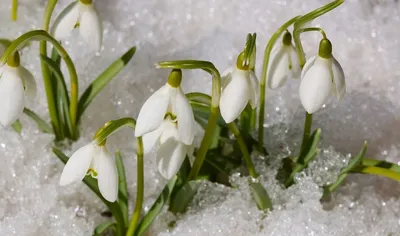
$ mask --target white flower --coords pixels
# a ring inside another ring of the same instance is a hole
[[[143,139],[144,153],[147,154],[155,147],[157,148],[157,166],[160,173],[164,178],[169,179],[173,177],[179,170],[187,154],[191,158],[193,158],[194,145],[187,145],[180,140],[179,137],[178,124],[168,118],[164,120],[159,128],[147,134],[143,135]],[[201,127],[196,122],[196,136],[203,136],[203,131]]]
[[[15,122],[22,113],[24,109],[25,105],[25,95],[36,97],[36,84],[35,80],[33,76],[27,69],[20,65],[15,67],[11,66],[6,63],[0,67],[0,121],[1,125],[8,126]],[[18,65],[19,63],[19,57],[18,59]]]
[[[55,21],[51,31],[53,35],[56,39],[61,40],[69,36],[74,28],[77,26],[79,26],[80,35],[84,40],[89,45],[95,50],[100,51],[101,46],[102,42],[102,24],[97,12],[91,0],[79,0],[72,3],[65,8],[58,16]]]
[[[222,76],[222,91],[220,101],[220,108],[221,114],[226,123],[229,123],[235,120],[241,113],[245,108],[249,102],[253,109],[258,105],[259,87],[259,82],[256,76],[253,71],[249,70],[242,70],[234,66],[225,71]]]
[[[311,114],[319,110],[328,99],[331,94],[335,95],[339,101],[344,94],[346,89],[344,72],[337,60],[332,56],[329,58],[324,58],[320,56],[316,56],[307,61],[301,73],[301,82],[299,90],[301,102],[306,111]]]
[[[270,62],[268,66],[268,75],[267,79],[268,85],[270,89],[276,89],[284,85],[284,84],[288,78],[299,78],[301,70],[299,60],[297,56],[296,49],[291,42],[291,36],[289,32],[286,32],[283,40],[278,47],[275,47],[272,52]]]
[[[118,194],[118,172],[112,155],[107,150],[105,146],[98,146],[94,141],[77,150],[69,159],[64,168],[59,182],[61,186],[65,186],[77,181],[81,181],[87,174],[91,174],[92,177],[98,179],[98,186],[102,195],[107,201],[112,202],[116,201]]]
[[[149,97],[140,110],[135,131],[135,136],[138,137],[155,130],[159,128],[167,116],[169,116],[178,123],[177,128],[179,140],[180,140],[187,145],[191,145],[194,138],[194,124],[195,124],[193,112],[188,100],[182,90],[180,86],[174,87],[168,83],[162,87]]]

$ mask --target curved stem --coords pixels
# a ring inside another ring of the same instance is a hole
[[[138,145],[137,152],[137,193],[135,206],[131,220],[127,231],[126,236],[133,236],[134,233],[136,229],[137,223],[140,217],[142,210],[144,191],[144,173],[143,152],[143,147],[142,138],[138,136],[137,141]]]
[[[266,47],[264,53],[263,67],[262,72],[260,84],[260,109],[258,119],[258,133],[259,149],[262,153],[263,152],[264,138],[264,127],[265,105],[265,97],[266,89],[267,73],[270,55],[272,50],[275,43],[281,35],[286,29],[300,18],[300,16],[296,16],[288,21],[284,24],[273,34]]]
[[[51,73],[49,69],[43,60],[41,60],[42,73],[46,94],[49,114],[55,135],[56,135],[56,139],[63,139],[61,133],[60,125],[55,98],[53,90],[53,85],[51,79]],[[43,30],[48,31],[51,17],[55,6],[57,4],[57,0],[50,0],[47,5],[44,16],[43,25]],[[40,42],[39,50],[41,56],[47,57],[47,42],[44,40]]]
[[[74,131],[76,127],[77,108],[78,102],[78,78],[75,67],[70,57],[66,51],[59,42],[44,30],[35,30],[26,33],[22,35],[12,42],[12,43],[6,50],[0,59],[0,63],[5,63],[8,56],[18,50],[24,45],[28,42],[33,41],[41,41],[45,40],[51,43],[58,52],[63,59],[68,69],[71,82],[71,89],[70,112],[71,125]],[[49,78],[49,74],[50,72],[46,65],[43,65],[47,68],[42,71],[46,71],[46,77],[44,74],[44,78]],[[46,93],[53,93],[48,91],[50,87],[46,87]],[[45,52],[41,46],[41,51]],[[55,107],[55,103],[51,106]],[[44,53],[40,53],[44,55]],[[50,108],[50,112],[52,112]]]
[[[11,16],[12,21],[17,21],[18,9],[18,0],[12,0],[12,3]]]
[[[137,194],[135,207],[133,213],[128,229],[126,233],[127,236],[133,235],[135,231],[142,210],[144,191],[144,174],[143,151],[143,146],[142,137],[138,137],[137,140]],[[113,134],[121,128],[126,126],[135,129],[136,125],[136,120],[127,116],[126,118],[122,118],[117,120],[113,120],[108,122],[101,128],[95,134],[94,138],[98,145],[103,145],[109,135]]]
[[[306,61],[304,52],[300,38],[300,33],[303,31],[302,26],[308,22],[332,10],[340,5],[345,1],[343,0],[336,0],[321,7],[313,11],[312,11],[298,19],[294,25],[293,36],[294,41],[296,46],[297,54],[298,54],[301,68],[304,66]]]
[[[301,29],[301,33],[307,32],[311,32],[316,31],[320,32],[323,38],[325,39],[327,38],[326,34],[323,29],[322,29],[318,27],[308,27],[310,28],[305,28]]]
[[[206,61],[186,60],[176,61],[159,62],[156,66],[159,68],[182,69],[200,69],[204,70],[212,75],[212,93],[210,113],[208,123],[206,128],[205,133],[192,168],[186,181],[192,180],[196,178],[201,168],[206,156],[209,147],[212,141],[212,138],[216,127],[217,121],[219,114],[219,103],[221,87],[221,80],[219,71],[215,67],[211,62]]]
[[[246,163],[249,173],[251,177],[256,178],[258,177],[258,174],[251,159],[250,155],[245,142],[236,124],[232,122],[233,123],[229,123],[228,126],[232,133],[234,134],[240,149],[243,155],[243,158]]]

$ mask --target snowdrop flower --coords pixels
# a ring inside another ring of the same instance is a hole
[[[135,131],[135,136],[138,137],[155,130],[159,128],[163,122],[165,118],[170,117],[173,121],[177,123],[177,134],[180,141],[187,145],[191,145],[194,138],[194,125],[195,123],[192,109],[188,100],[180,87],[182,74],[181,70],[172,70],[167,83],[148,98],[140,110]]]
[[[292,78],[299,78],[301,70],[299,60],[297,56],[296,49],[292,43],[292,37],[289,32],[285,32],[283,39],[280,45],[273,50],[271,54],[271,59],[269,64],[267,81],[270,89],[276,89],[284,85],[287,79],[291,77]]]
[[[79,26],[80,35],[84,40],[89,45],[95,50],[100,51],[101,46],[102,42],[102,24],[97,12],[91,0],[79,0],[74,2],[69,5],[60,13],[56,19],[51,31],[53,35],[56,39],[61,40],[69,36],[75,27]]]
[[[107,201],[112,202],[116,201],[118,194],[118,174],[113,157],[107,150],[105,146],[99,146],[94,141],[77,150],[70,158],[66,164],[61,175],[60,182],[59,182],[61,186],[65,186],[77,181],[81,181],[86,175],[90,174],[94,178],[98,179],[98,186],[102,195]]]
[[[220,107],[221,115],[227,124],[228,123],[233,122],[242,112],[250,101],[252,108],[256,107],[258,103],[259,86],[259,82],[254,72],[247,68],[243,68],[239,59],[237,65],[227,69],[222,75],[222,91],[220,101]]]
[[[157,148],[157,166],[160,173],[165,179],[171,179],[179,171],[180,167],[185,159],[187,154],[190,158],[193,158],[194,145],[187,145],[180,140],[179,135],[178,126],[177,122],[168,117],[169,118],[164,119],[160,127],[152,132],[148,133],[143,136],[144,153],[147,154],[155,147]],[[202,129],[196,128],[196,136],[201,133]]]
[[[20,60],[19,53],[17,52],[8,58],[7,63],[1,66],[0,69],[0,124],[4,126],[8,126],[15,122],[22,113],[24,109],[25,105],[25,95],[32,97],[36,97],[36,84],[35,80],[33,76],[27,69],[20,65]]]
[[[307,61],[301,73],[301,82],[299,90],[301,102],[306,111],[311,114],[319,110],[328,99],[332,93],[339,100],[343,97],[346,88],[344,72],[338,61],[332,56],[332,47],[331,42],[327,39],[322,39],[320,43],[318,55]]]

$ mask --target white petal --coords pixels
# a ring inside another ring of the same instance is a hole
[[[144,154],[146,154],[150,152],[159,139],[163,131],[163,127],[162,124],[159,128],[151,132],[144,134],[142,137],[143,144]]]
[[[102,195],[107,201],[112,202],[116,201],[118,196],[118,174],[114,159],[106,149],[104,146],[99,154],[100,155],[94,158],[99,158],[98,168],[97,173],[98,171],[98,183],[99,189]]]
[[[82,13],[80,20],[80,27],[79,25],[80,34],[85,41],[87,43],[94,49],[92,50],[100,51],[102,43],[102,33],[103,35],[102,23],[100,19],[96,10],[93,5],[87,5],[85,9]]]
[[[158,152],[157,159],[157,163],[158,169],[160,173],[164,178],[169,179],[173,177],[179,170],[186,156],[187,149],[185,145],[173,138],[170,138],[160,145]]]
[[[177,116],[178,124],[178,128],[179,138],[184,144],[188,145],[192,144],[194,137],[194,123],[195,123],[192,109],[188,100],[182,91],[179,87],[175,98],[175,111]]]
[[[332,60],[333,58],[332,73],[333,71],[334,84],[333,89],[335,93],[334,94],[337,98],[339,101],[343,96],[344,94],[346,89],[346,85],[344,72],[341,66],[337,60],[333,57]]]
[[[313,57],[307,60],[301,72],[301,79],[303,79],[305,73],[313,66],[315,62],[316,56]]]
[[[58,16],[55,21],[51,30],[52,34],[56,39],[60,40],[64,38],[69,36],[77,23],[79,18],[80,11],[78,1],[75,1],[66,7]]]
[[[143,135],[149,132],[153,131],[159,127],[164,119],[165,114],[167,110],[169,102],[169,89],[166,84],[158,90],[146,100],[141,109],[138,116],[135,131],[135,136],[138,137]]]
[[[258,79],[255,74],[254,72],[250,71],[249,73],[250,77],[249,80],[251,91],[251,95],[249,99],[250,99],[250,105],[251,105],[253,109],[257,107],[258,103],[259,95],[259,83]]]
[[[320,58],[317,58],[313,66],[305,73],[300,85],[299,91],[300,95],[301,102],[306,111],[311,114],[315,112],[320,109],[325,102],[326,102],[332,91],[332,78],[329,64],[329,60]]]
[[[248,79],[246,75],[246,71],[236,69],[232,74],[232,79],[231,81],[222,92],[220,100],[220,106],[221,114],[226,123],[229,123],[233,121],[239,116],[246,106],[248,102],[248,99],[251,93],[247,79]]]
[[[65,166],[61,175],[60,182],[59,182],[62,187],[76,181],[81,181],[85,176],[88,170],[94,156],[98,154],[99,150],[97,144],[91,143],[82,147],[72,154]]]
[[[230,67],[226,69],[221,75],[221,87],[223,90],[226,86],[226,85],[230,83],[231,79],[232,79],[231,74],[233,70],[233,67]]]
[[[32,98],[36,97],[37,91],[37,85],[34,76],[30,73],[31,72],[22,66],[21,67],[20,65],[19,70],[20,75],[24,82],[25,90],[25,94]]]
[[[3,71],[0,77],[0,123],[4,126],[10,125],[17,120],[22,113],[25,105],[24,102],[24,89],[22,80],[18,74],[18,68],[10,67],[6,65],[3,67]]]
[[[281,45],[280,47],[275,50],[273,54],[271,54],[271,58],[268,71],[268,78],[267,76],[268,87],[272,89],[276,89],[280,87],[285,83],[288,78],[290,72],[289,67],[289,56],[287,48],[285,46]]]
[[[292,73],[292,77],[293,79],[297,79],[300,78],[301,74],[301,69],[299,60],[298,55],[296,51],[296,48],[292,45],[291,44],[289,51],[289,57],[292,66],[291,69]]]

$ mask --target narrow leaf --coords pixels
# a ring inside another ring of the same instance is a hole
[[[78,120],[82,115],[84,111],[90,103],[101,90],[121,71],[128,63],[134,55],[136,51],[136,47],[132,47],[123,55],[115,61],[101,74],[92,82],[82,95],[79,100],[78,109]]]
[[[35,121],[39,128],[42,132],[52,134],[53,132],[53,130],[49,124],[48,124],[41,118],[35,113],[27,108],[26,109],[25,107],[23,112],[34,121]]]
[[[19,133],[20,134],[22,129],[22,125],[20,121],[18,120],[16,120],[12,125],[13,128],[15,132]]]
[[[141,236],[145,234],[148,229],[148,228],[158,215],[161,211],[164,206],[168,201],[176,182],[177,178],[175,175],[167,184],[164,188],[163,190],[150,209],[141,221],[136,230],[134,234],[134,236]]]
[[[189,181],[181,188],[179,190],[175,195],[173,199],[171,199],[171,203],[169,209],[171,212],[176,213],[183,213],[188,205],[194,197],[197,192],[198,188],[200,185],[198,181]]]
[[[357,156],[356,156],[350,160],[347,166],[341,170],[341,173],[347,173],[351,171],[353,169],[360,164],[365,156],[367,150],[367,146],[368,146],[367,142],[365,141],[360,151]]]
[[[267,192],[260,182],[250,182],[250,187],[252,194],[253,197],[256,203],[258,208],[261,210],[272,210],[272,203],[270,198]]]
[[[116,227],[116,226],[115,222],[105,222],[99,225],[95,228],[93,236],[101,236],[103,235],[108,231]]]
[[[125,168],[123,162],[122,157],[119,151],[117,152],[116,153],[116,164],[118,172],[119,182],[119,187],[118,200],[122,213],[124,217],[125,223],[126,225],[128,222],[128,207],[129,209],[128,200],[128,192],[126,178],[125,172]]]
[[[313,132],[313,133],[309,139],[308,146],[304,149],[307,150],[307,154],[304,157],[304,159],[299,157],[299,159],[297,162],[298,164],[307,165],[315,156],[318,149],[317,149],[320,138],[321,133],[321,129],[317,129],[317,130]]]

